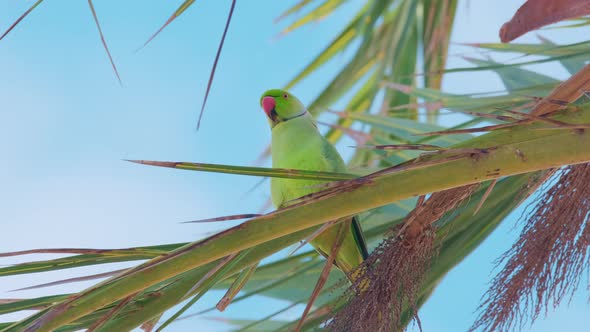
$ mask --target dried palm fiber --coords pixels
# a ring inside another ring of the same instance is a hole
[[[559,171],[555,183],[535,200],[536,205],[526,217],[527,221],[518,241],[506,252],[501,257],[498,264],[505,264],[500,272],[494,279],[480,307],[481,313],[471,330],[500,331],[510,331],[516,326],[522,328],[528,322],[533,322],[543,311],[546,315],[548,308],[557,306],[565,299],[570,299],[584,276],[588,279],[590,264],[590,229],[588,219],[590,208],[590,164],[579,164],[565,167]]]
[[[360,274],[349,290],[349,302],[334,315],[333,319],[328,322],[327,327],[334,331],[397,331],[402,329],[402,314],[407,308],[411,308],[415,319],[419,323],[416,313],[415,305],[417,297],[424,275],[436,253],[435,242],[435,230],[433,224],[447,212],[455,208],[467,199],[479,185],[475,184],[434,193],[426,200],[421,199],[416,207],[406,218],[403,224],[393,229],[393,234],[381,243],[355,273]]]

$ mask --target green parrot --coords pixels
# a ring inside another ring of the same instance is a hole
[[[272,141],[271,146],[273,167],[306,170],[332,172],[346,172],[345,163],[333,145],[328,142],[318,130],[311,116],[303,104],[294,96],[288,92],[276,88],[265,92],[261,98],[260,103],[267,116],[272,132]],[[341,270],[353,281],[354,277],[351,272],[368,257],[368,253],[360,225],[356,217],[352,217],[326,229],[309,242],[320,254],[327,258],[337,238],[339,227],[346,227],[343,242],[336,256],[334,264]],[[276,208],[286,207],[298,198],[321,190],[321,185],[326,181],[275,178],[271,178],[271,199]]]

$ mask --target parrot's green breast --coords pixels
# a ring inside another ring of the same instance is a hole
[[[316,127],[307,115],[278,125],[273,129],[272,142],[272,155],[273,167],[280,168],[333,172],[343,172],[347,169],[340,156],[334,148],[323,136],[319,134]],[[325,185],[326,181],[302,180],[271,178],[272,202],[277,207],[288,205],[290,201],[300,197],[320,190],[321,183]]]
[[[274,168],[281,168],[333,172],[346,172],[346,166],[337,151],[318,131],[309,114],[277,124],[272,130],[272,159]],[[345,234],[341,247],[336,257],[336,265],[346,273],[350,273],[356,267],[363,262],[367,255],[366,247],[360,227],[354,218],[348,218],[337,225],[343,225],[349,229]],[[326,181],[271,178],[271,196],[273,204],[277,207],[283,207],[291,204],[298,198],[322,190],[322,184],[326,184]],[[312,245],[325,256],[329,253],[337,238],[338,226],[336,225],[327,229],[311,241]]]

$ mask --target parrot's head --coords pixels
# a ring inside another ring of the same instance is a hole
[[[307,111],[304,105],[293,95],[286,91],[278,89],[273,89],[265,92],[262,96],[260,102],[261,105],[268,118],[271,128],[282,122],[285,122],[298,117],[305,115]]]

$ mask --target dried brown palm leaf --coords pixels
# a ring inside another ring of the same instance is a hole
[[[528,32],[549,24],[555,23],[566,19],[583,16],[590,14],[590,2],[583,0],[562,0],[558,1],[552,0],[529,0],[519,8],[512,19],[503,25],[500,31],[500,37],[503,42],[509,42]]]

